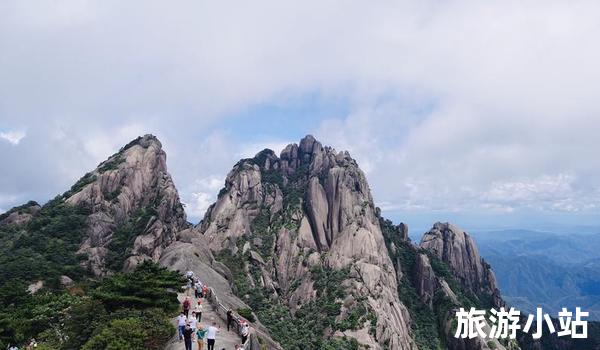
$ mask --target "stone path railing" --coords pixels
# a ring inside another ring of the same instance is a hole
[[[209,294],[207,298],[212,305],[215,311],[223,320],[227,321],[227,312],[230,311],[232,312],[233,320],[235,327],[236,332],[241,338],[242,326],[242,322],[244,319],[236,312],[228,308],[222,303],[220,301],[218,296],[216,292],[213,288],[209,288]],[[245,343],[242,344],[245,350],[259,350],[259,348],[252,346],[253,342],[251,341],[251,337],[255,337],[254,329],[247,320],[249,327],[249,335]]]

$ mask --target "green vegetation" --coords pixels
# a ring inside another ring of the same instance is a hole
[[[20,206],[15,207],[2,214],[0,214],[0,221],[4,220],[5,219],[11,214],[15,212],[21,213],[30,207],[40,205],[36,202],[34,201],[30,201]]]
[[[94,298],[101,301],[110,312],[124,308],[142,309],[153,308],[159,308],[166,311],[173,312],[177,310],[178,306],[176,289],[180,286],[186,283],[178,273],[167,270],[153,263],[145,262],[137,268],[135,273],[131,274],[121,273],[117,273],[110,277],[100,281],[91,293]],[[173,288],[176,290],[168,291],[168,288]]]
[[[417,254],[427,254],[435,275],[443,278],[457,297],[460,306],[467,308],[474,307],[481,309],[486,309],[490,307],[479,298],[465,292],[452,273],[449,266],[434,255],[427,251],[414,246],[409,242],[403,241],[392,222],[380,217],[380,224],[389,255],[393,260],[399,260],[403,276],[398,282],[398,291],[401,300],[409,310],[412,322],[411,328],[414,339],[420,349],[437,349],[445,347],[446,341],[444,329],[450,310],[458,306],[439,289],[434,295],[432,306],[424,304],[419,297],[412,280],[416,274],[416,260]]]
[[[63,198],[79,190],[95,179],[95,175],[87,174],[63,196],[56,197],[41,208],[28,223],[21,225],[0,225],[0,348],[6,348],[10,342],[22,344],[32,337],[41,342],[38,349],[162,349],[175,330],[168,320],[178,306],[175,290],[184,283],[179,275],[151,263],[144,263],[132,274],[117,273],[101,280],[95,280],[82,266],[82,258],[76,254],[87,233],[87,219],[90,212],[88,208],[67,204]],[[111,249],[110,259],[114,270],[120,270],[136,235],[143,231],[156,211],[151,207],[139,211],[124,225],[118,228]],[[33,295],[27,291],[29,284],[36,281],[43,281],[43,287]],[[61,275],[67,275],[75,281],[75,285],[65,288],[60,283]],[[24,206],[12,210],[23,210]]]
[[[121,270],[125,261],[131,254],[131,250],[136,237],[142,233],[156,214],[156,210],[151,206],[137,210],[128,220],[128,221],[118,227],[113,236],[112,240],[109,245],[106,257],[106,265],[109,269],[117,271]]]
[[[309,348],[320,349],[358,349],[358,344],[355,339],[325,337],[321,336],[335,330],[358,329],[365,321],[371,321],[372,325],[376,324],[376,316],[363,307],[358,307],[352,310],[346,318],[340,322],[335,321],[341,312],[341,302],[347,295],[341,283],[348,277],[349,269],[336,270],[318,267],[311,270],[317,295],[315,299],[300,307],[293,315],[287,306],[278,301],[272,300],[263,288],[251,288],[245,268],[256,283],[259,279],[260,269],[250,263],[248,253],[237,258],[228,253],[222,253],[216,258],[228,266],[233,275],[236,293],[246,300],[252,309],[238,310],[239,314],[249,319],[253,310],[263,324],[267,327],[274,338],[286,349],[296,350]]]
[[[86,173],[83,177],[76,182],[70,189],[69,191],[65,192],[62,196],[62,197],[67,198],[71,197],[74,194],[80,191],[86,186],[89,184],[94,182],[97,178],[97,176],[91,173]]]
[[[288,185],[282,189],[283,195],[283,208],[289,210],[297,207],[301,204],[305,194],[307,186],[306,181],[307,183],[309,169],[307,165],[302,165],[289,177],[288,181]]]
[[[237,257],[233,256],[230,252],[226,250],[222,250],[214,257],[219,261],[227,266],[231,272],[234,278],[233,283],[233,288],[235,293],[240,296],[244,296],[248,294],[251,290],[244,268],[245,268],[245,262],[249,257],[247,252],[243,257]]]
[[[122,188],[120,185],[113,191],[111,192],[108,191],[104,191],[103,194],[104,197],[107,201],[116,202],[117,199],[121,192]]]
[[[99,173],[104,173],[104,172],[117,169],[119,165],[125,161],[125,159],[120,152],[119,152],[110,157],[110,158],[99,165],[98,170]]]
[[[228,193],[228,191],[227,187],[222,187],[224,188],[221,188],[218,194],[218,198],[220,198],[226,194]]]
[[[120,153],[121,153],[130,148],[138,144],[139,144],[139,142],[142,138],[143,137],[139,136],[138,137],[131,141],[120,149],[119,152]]]
[[[261,240],[261,244],[257,247],[262,257],[267,258],[271,257],[275,242],[275,236],[280,226],[279,222],[271,224],[271,214],[268,208],[263,207],[251,224],[251,230],[252,234],[251,238],[258,238]]]
[[[93,337],[86,343],[82,349],[87,350],[114,349],[137,349],[141,350],[145,349],[144,341],[148,336],[147,332],[141,320],[136,318],[128,318],[126,319],[119,319],[111,321],[108,326],[104,327],[103,330]]]
[[[237,311],[238,314],[242,317],[250,322],[254,322],[256,320],[253,314],[252,313],[252,309],[248,308],[238,308]]]
[[[451,289],[456,295],[461,306],[465,308],[475,307],[480,309],[484,309],[488,310],[492,307],[491,302],[487,303],[482,301],[482,298],[476,296],[471,293],[464,290],[452,273],[450,267],[435,255],[428,251],[421,251],[427,254],[433,270],[438,277],[442,277],[448,284]]]
[[[409,242],[403,241],[392,222],[386,219],[380,218],[380,224],[388,252],[393,261],[399,260],[402,268],[403,277],[398,282],[398,292],[401,300],[408,309],[411,316],[411,328],[413,337],[419,349],[437,349],[441,347],[440,333],[438,327],[438,322],[436,316],[428,306],[422,302],[410,278],[416,274],[416,259],[417,251]],[[397,249],[392,249],[392,243]]]
[[[67,275],[76,280],[84,276],[86,272],[80,265],[80,259],[76,253],[85,234],[86,227],[87,209],[66,204],[60,196],[45,205],[25,226],[0,226],[0,287],[12,280],[21,280],[26,281],[43,280],[47,286],[58,287],[58,280],[61,275]]]
[[[153,263],[147,262],[141,265],[131,274],[118,273],[99,281],[87,280],[69,291],[65,290],[52,290],[44,288],[33,295],[26,291],[27,284],[20,280],[13,280],[0,287],[0,348],[6,348],[11,341],[21,344],[34,337],[41,342],[39,349],[92,349],[96,350],[121,349],[162,349],[174,332],[174,328],[169,321],[171,314],[179,307],[175,290],[185,282],[178,273],[169,271]]]
[[[348,296],[342,282],[348,279],[349,268],[338,270],[322,267],[314,268],[310,271],[317,295],[314,299],[299,307],[293,314],[287,306],[279,300],[275,300],[260,285],[262,272],[260,266],[251,259],[249,252],[241,253],[244,244],[249,243],[252,250],[260,253],[265,261],[269,261],[273,254],[276,235],[283,226],[293,233],[299,228],[299,220],[302,216],[302,204],[308,177],[308,166],[303,166],[285,180],[280,170],[265,169],[265,164],[271,152],[265,149],[254,158],[242,160],[238,165],[249,162],[260,166],[263,185],[268,193],[274,193],[279,189],[283,195],[283,210],[275,214],[271,213],[268,207],[260,207],[257,215],[251,224],[251,233],[249,237],[240,237],[236,243],[239,253],[235,257],[228,251],[221,251],[216,258],[227,266],[232,273],[235,292],[250,305],[251,310],[241,310],[245,317],[251,316],[252,310],[268,329],[273,337],[286,349],[305,349],[352,350],[360,348],[356,339],[325,336],[339,330],[353,330],[363,327],[368,321],[373,329],[377,322],[377,316],[365,306],[363,299],[358,298],[359,302],[340,320],[343,300]],[[297,289],[298,283],[290,289]],[[251,288],[252,284],[260,287]]]
[[[257,289],[249,300],[252,307],[261,321],[269,330],[274,338],[286,349],[296,350],[305,349],[358,349],[358,344],[355,340],[327,337],[323,336],[331,331],[349,329],[358,325],[358,319],[350,320],[346,319],[339,323],[335,320],[340,314],[341,302],[346,295],[341,282],[347,278],[348,269],[338,270],[319,268],[315,268],[311,271],[317,293],[316,298],[298,309],[293,316],[287,306],[278,302],[274,302],[264,295],[262,289]]]
[[[359,344],[357,340],[353,338],[344,337],[342,338],[331,338],[326,340],[321,343],[321,349],[328,350],[359,350]]]

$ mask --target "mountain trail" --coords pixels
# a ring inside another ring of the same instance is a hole
[[[206,328],[214,322],[216,322],[219,329],[216,339],[215,346],[215,350],[220,350],[224,349],[229,350],[233,350],[236,344],[241,344],[241,337],[234,331],[233,326],[228,332],[226,322],[215,309],[218,306],[213,304],[209,299],[203,297],[203,310],[201,322],[198,323]],[[178,335],[176,334],[170,342],[166,345],[165,350],[185,350],[184,342],[178,340]],[[196,307],[197,301],[193,296],[193,292],[187,292],[183,293],[178,293],[178,299],[182,304],[186,296],[189,296],[192,301],[192,310]],[[197,341],[193,340],[192,349],[194,350],[198,349]],[[173,324],[177,325],[177,316],[173,320]],[[206,338],[204,341],[204,349],[207,349]]]

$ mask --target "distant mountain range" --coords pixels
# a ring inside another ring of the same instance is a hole
[[[578,306],[590,312],[590,319],[600,320],[600,234],[562,234],[525,230],[504,230],[478,233],[473,233],[482,255],[493,267],[504,299],[510,304],[524,311],[530,312],[539,306],[554,315],[563,307],[571,309]]]

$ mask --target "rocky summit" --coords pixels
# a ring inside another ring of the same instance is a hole
[[[13,225],[20,226],[25,224],[29,222],[33,217],[42,207],[35,201],[31,201],[23,205],[13,208],[0,216],[0,226],[8,226]]]
[[[267,298],[275,300],[295,314],[330,292],[319,285],[319,273],[339,277],[339,300],[334,300],[330,306],[337,309],[333,319],[325,323],[320,331],[353,338],[362,344],[375,349],[385,346],[396,349],[409,349],[414,346],[410,337],[410,315],[398,297],[396,276],[392,262],[385,252],[385,245],[368,184],[363,173],[347,152],[337,152],[308,136],[296,144],[287,145],[278,158],[272,150],[264,150],[253,158],[241,160],[229,174],[217,202],[210,207],[202,222],[200,232],[209,239],[211,249],[217,254],[226,255],[244,262],[239,279],[247,280],[248,284],[265,292]],[[336,327],[335,323],[342,322],[352,317],[352,327]],[[361,310],[359,316],[353,315],[357,310]]]
[[[87,219],[87,234],[80,247],[79,253],[87,255],[87,265],[97,275],[105,274],[109,270],[130,270],[144,260],[149,259],[158,261],[164,248],[175,240],[176,233],[188,227],[185,213],[174,184],[167,170],[165,153],[159,140],[151,135],[146,135],[131,142],[101,164],[94,170],[87,174],[64,195],[66,203],[87,208],[91,212]]]
[[[475,243],[471,236],[453,224],[437,222],[429,232],[425,233],[421,240],[420,247],[430,251],[443,261],[449,265],[463,287],[473,294],[490,300],[489,304],[497,308],[503,306],[495,276],[489,264],[486,263],[484,259],[480,257]]]

